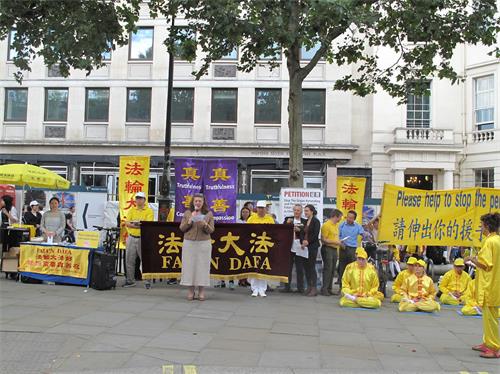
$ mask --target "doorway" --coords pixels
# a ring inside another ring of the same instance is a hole
[[[405,174],[405,187],[424,190],[433,190],[434,182],[434,176],[432,175],[414,174]]]

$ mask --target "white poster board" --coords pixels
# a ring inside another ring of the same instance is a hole
[[[77,218],[76,221],[77,229],[84,230],[93,230],[94,226],[103,226],[104,220],[104,213],[107,197],[107,193],[85,192],[76,192],[76,214]]]
[[[322,224],[323,220],[323,190],[319,189],[303,188],[282,188],[280,192],[280,205],[282,218],[282,222],[286,216],[293,216],[293,207],[295,204],[299,204],[303,207],[308,204],[312,204],[317,210],[317,217]]]

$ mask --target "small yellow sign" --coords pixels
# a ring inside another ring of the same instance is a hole
[[[79,231],[77,235],[76,241],[75,245],[79,247],[92,248],[96,249],[99,246],[100,234],[98,231]]]

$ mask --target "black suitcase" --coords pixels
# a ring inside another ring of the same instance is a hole
[[[93,262],[91,278],[91,282],[90,286],[94,289],[99,290],[105,290],[114,289],[116,286],[116,255],[105,253],[99,252],[95,252],[93,258]]]

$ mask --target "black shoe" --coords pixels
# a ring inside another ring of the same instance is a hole
[[[123,284],[122,287],[126,288],[135,287],[136,285],[136,283],[134,282],[127,282]]]

